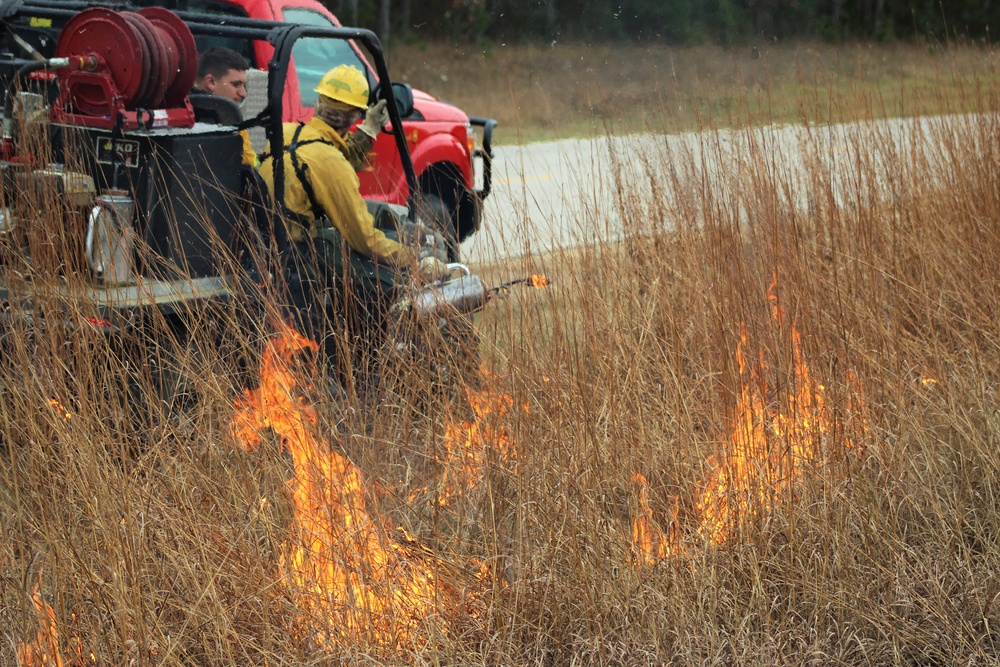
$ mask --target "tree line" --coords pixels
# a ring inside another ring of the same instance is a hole
[[[1000,25],[1000,2],[991,0],[528,0],[322,0],[344,23],[373,28],[384,41],[391,38],[421,38],[459,41],[535,39],[617,39],[652,40],[681,44],[706,42],[743,43],[790,38],[837,40],[885,40],[923,38],[946,40],[958,37],[989,40]]]

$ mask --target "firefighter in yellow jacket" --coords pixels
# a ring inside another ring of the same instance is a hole
[[[319,279],[348,305],[360,307],[363,317],[380,321],[404,280],[401,271],[416,266],[427,280],[437,280],[447,275],[447,265],[431,256],[418,262],[414,250],[397,242],[375,227],[373,218],[359,191],[360,183],[352,163],[357,161],[358,141],[344,141],[351,127],[369,110],[359,132],[374,140],[387,120],[384,100],[368,109],[369,88],[366,77],[354,66],[341,65],[326,73],[315,90],[319,94],[313,119],[303,125],[289,123],[284,125],[284,204],[288,214],[285,224],[291,252],[302,262],[311,260],[324,275]],[[273,157],[265,156],[260,168],[260,173],[275,201]]]

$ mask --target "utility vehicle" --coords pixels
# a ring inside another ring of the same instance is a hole
[[[420,219],[440,232],[448,242],[450,259],[459,261],[459,243],[475,233],[481,225],[482,203],[490,193],[492,172],[492,135],[496,120],[467,116],[463,111],[424,92],[405,87],[405,99],[410,102],[401,107],[403,132],[416,176],[416,186],[409,183],[394,138],[387,132],[377,139],[368,167],[359,173],[362,195],[372,200],[404,205],[414,193]],[[281,65],[286,68],[281,111],[283,121],[304,122],[311,117],[316,97],[314,90],[322,74],[338,64],[352,64],[365,73],[374,92],[382,80],[356,41],[304,35],[298,39]],[[200,16],[199,22],[243,26],[246,19],[300,24],[320,28],[339,28],[338,18],[316,0],[136,0],[136,4],[161,6],[189,16]],[[267,72],[276,52],[271,41],[233,32],[210,32],[195,28],[193,32],[199,53],[212,46],[226,46],[244,55],[252,66],[248,74],[248,97],[241,107],[244,117],[254,117],[268,105]],[[67,16],[26,11],[26,6],[7,19],[8,25],[45,57],[51,57]],[[265,134],[262,128],[254,128],[250,135],[258,152],[264,151]],[[476,176],[476,160],[481,161],[479,185]],[[74,5],[81,8],[93,3],[79,2]],[[403,97],[402,86],[396,90]]]
[[[103,335],[132,362],[135,374],[153,378],[165,399],[177,395],[179,380],[172,371],[173,359],[195,331],[216,330],[222,349],[234,322],[254,311],[247,302],[273,279],[267,257],[280,244],[282,201],[268,202],[255,171],[241,166],[240,112],[230,100],[189,94],[196,73],[198,36],[267,42],[274,49],[267,70],[267,105],[249,124],[264,128],[271,154],[281,154],[283,111],[294,49],[304,39],[361,43],[368,52],[379,81],[378,96],[387,100],[393,141],[408,188],[407,206],[389,214],[385,204],[371,205],[385,230],[414,206],[419,190],[401,118],[413,113],[410,87],[391,83],[378,39],[368,30],[238,18],[221,23],[216,15],[158,7],[100,6],[74,0],[18,1],[0,1],[4,33],[0,67],[8,71],[0,161],[3,199],[0,214],[0,313],[7,330],[37,335],[55,329],[60,337]],[[22,27],[58,25],[62,27],[47,59],[21,31]],[[458,278],[458,303],[468,303],[468,289],[486,295],[481,282],[468,275]],[[284,192],[283,160],[276,161],[275,192]],[[249,325],[263,329],[264,313]],[[430,252],[443,251],[431,242]]]

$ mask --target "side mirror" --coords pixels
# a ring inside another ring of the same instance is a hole
[[[393,92],[397,103],[397,107],[401,118],[408,118],[414,113],[414,98],[412,89],[409,84],[393,82],[392,86]]]

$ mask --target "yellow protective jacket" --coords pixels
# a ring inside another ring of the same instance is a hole
[[[372,217],[359,191],[359,179],[347,156],[350,150],[347,143],[334,129],[315,116],[301,130],[297,139],[296,156],[312,189],[316,204],[320,211],[340,233],[347,244],[361,255],[402,266],[415,261],[415,251],[388,238],[374,226]],[[289,148],[300,125],[288,122],[283,128],[285,148],[284,159],[285,205],[300,220],[286,220],[288,238],[295,243],[317,234],[316,216],[309,195],[297,176]],[[273,158],[267,155],[261,164],[260,172],[272,196],[276,197],[274,190]]]
[[[238,131],[243,143],[242,158],[242,164],[256,168],[260,165],[257,155],[252,146],[248,131],[246,129]]]
[[[346,150],[345,155],[355,171],[370,170],[367,160],[368,155],[376,141],[363,132],[354,131],[345,138]],[[243,143],[242,164],[255,168],[259,168],[261,164],[251,142],[248,129],[238,131]]]

